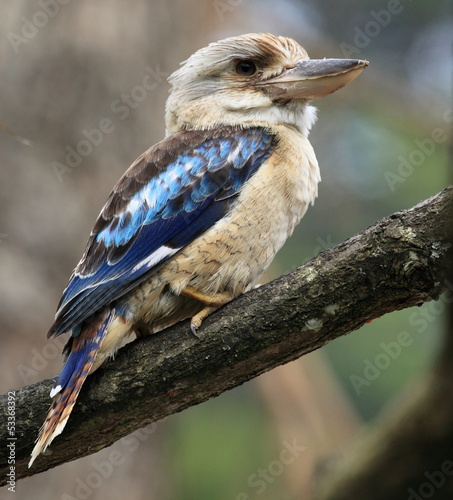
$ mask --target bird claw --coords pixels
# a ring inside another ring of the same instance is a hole
[[[192,334],[196,339],[200,339],[200,336],[198,334],[199,328],[200,327],[193,323],[192,321],[190,325],[190,330]]]

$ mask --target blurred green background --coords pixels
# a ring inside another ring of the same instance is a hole
[[[293,37],[306,48],[311,57],[348,57],[369,59],[370,67],[350,86],[317,103],[319,120],[309,135],[318,157],[323,179],[315,206],[311,208],[266,275],[267,280],[283,274],[396,210],[408,208],[431,196],[451,182],[448,149],[452,147],[451,126],[453,118],[451,96],[453,29],[450,1],[339,1],[201,0],[110,2],[105,0],[70,2],[18,0],[2,4],[1,43],[2,85],[0,144],[2,154],[0,193],[0,271],[2,342],[2,392],[55,375],[61,367],[60,346],[44,338],[63,288],[82,253],[92,225],[114,183],[137,156],[164,136],[163,111],[168,88],[165,78],[195,50],[214,40],[247,32],[266,32]],[[274,370],[239,388],[168,419],[115,444],[125,461],[99,482],[99,465],[108,460],[112,448],[18,483],[15,499],[129,498],[134,499],[311,499],[314,485],[343,456],[360,432],[427,375],[442,339],[443,300],[388,315],[296,362]],[[74,148],[104,118],[111,119],[114,127],[72,171],[56,175],[52,162],[64,163],[68,147]],[[151,74],[156,86],[145,93],[138,90],[146,74]],[[127,95],[134,98],[121,113]]]

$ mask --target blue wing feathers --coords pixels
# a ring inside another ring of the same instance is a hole
[[[55,323],[48,334],[60,334],[77,326],[100,308],[115,300],[135,286],[173,254],[163,254],[162,260],[148,267],[146,259],[163,246],[178,250],[187,245],[225,215],[229,210],[234,196],[272,153],[275,143],[274,137],[261,128],[242,129],[231,127],[225,127],[211,131],[184,131],[165,139],[136,160],[115,187],[95,225],[84,255],[63,294]]]

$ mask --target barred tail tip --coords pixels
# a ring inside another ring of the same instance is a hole
[[[63,391],[61,385],[58,385],[52,389],[50,395],[54,398],[51,405],[44,423],[40,430],[36,444],[32,452],[30,461],[27,467],[31,467],[34,461],[39,454],[46,451],[48,447],[57,436],[61,434],[68,420],[93,361],[93,356],[90,356],[82,369],[75,373]]]
[[[68,356],[63,369],[57,381],[57,385],[51,390],[50,395],[53,400],[44,423],[39,432],[37,440],[32,452],[28,467],[30,467],[39,454],[45,452],[54,439],[62,433],[73,409],[81,389],[89,373],[96,368],[95,361],[101,344],[106,336],[109,326],[114,315],[114,311],[109,310],[101,312],[85,325],[84,330],[76,337],[71,338]],[[120,321],[122,327],[124,328],[124,322]]]
[[[37,457],[42,453],[44,453],[55,438],[62,433],[69,417],[69,412],[65,419],[61,421],[55,426],[54,430],[46,430],[47,419],[43,425],[38,436],[36,444],[32,451],[30,460],[28,464],[28,468],[30,468]]]

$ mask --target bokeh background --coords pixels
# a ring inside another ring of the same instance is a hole
[[[448,0],[427,1],[253,0],[95,1],[17,0],[1,4],[0,39],[1,89],[0,112],[0,255],[1,393],[56,375],[63,364],[60,353],[64,340],[47,341],[45,336],[63,288],[81,255],[93,223],[114,183],[137,156],[163,137],[167,77],[190,53],[214,40],[247,32],[270,32],[295,38],[315,57],[367,58],[372,64],[352,85],[318,103],[319,118],[310,136],[323,173],[318,200],[278,256],[265,279],[277,277],[396,210],[408,208],[438,192],[450,182],[448,152],[453,115],[451,102],[453,22]],[[17,483],[16,499],[219,499],[311,499],[317,483],[347,452],[352,443],[390,407],[427,376],[442,339],[444,300],[388,315],[310,355],[264,375],[228,393],[143,430],[103,451]],[[76,148],[103,119],[111,120],[109,131],[66,169],[68,148]],[[112,449],[120,450],[122,464],[106,467]],[[292,446],[293,461],[282,465],[281,452]],[[406,338],[394,358],[388,354],[389,345]]]

